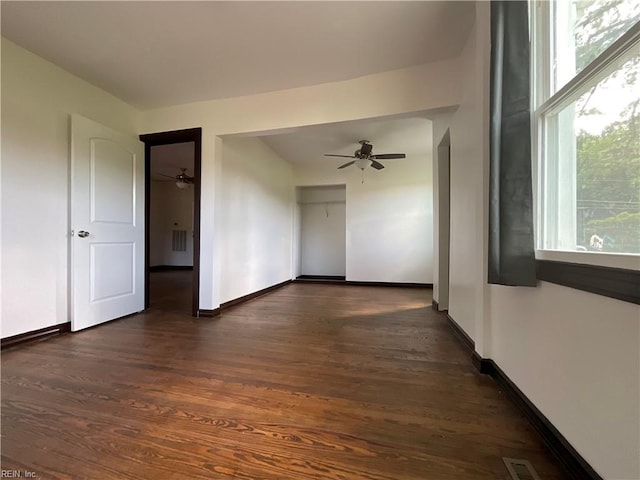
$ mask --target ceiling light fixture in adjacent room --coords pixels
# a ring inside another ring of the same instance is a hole
[[[190,185],[194,183],[194,177],[187,174],[187,168],[181,168],[181,173],[175,176],[176,177],[160,173],[160,175],[166,177],[175,179],[177,188],[182,189],[186,189]]]

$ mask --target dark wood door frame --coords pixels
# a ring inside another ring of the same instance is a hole
[[[194,230],[193,247],[193,273],[192,296],[192,316],[197,317],[199,309],[200,243],[201,180],[201,162],[202,128],[193,128],[189,129],[139,135],[140,140],[145,143],[145,308],[149,308],[150,236],[150,193],[151,173],[150,169],[151,153],[151,147],[179,143],[194,142],[194,211],[193,226]]]

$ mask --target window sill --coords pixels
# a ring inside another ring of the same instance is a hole
[[[541,260],[589,265],[597,267],[605,267],[636,271],[640,271],[640,255],[636,254],[624,254],[593,252],[565,251],[552,250],[536,250],[535,255],[537,260]]]
[[[635,256],[615,256],[626,258],[626,268],[616,268],[608,266],[595,265],[593,261],[589,264],[583,263],[573,263],[538,257],[536,261],[538,280],[545,281],[636,304],[640,304],[640,273],[637,269],[639,258]],[[544,258],[550,253],[560,253],[565,257],[574,252],[545,252]],[[586,253],[592,261],[604,254],[591,254]],[[583,251],[576,253],[580,256],[584,255]],[[637,268],[630,270],[629,266]],[[634,259],[633,263],[628,261]]]

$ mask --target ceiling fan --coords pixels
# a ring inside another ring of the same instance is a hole
[[[159,174],[160,175],[169,178],[175,179],[177,187],[181,189],[187,188],[189,184],[194,184],[194,177],[190,176],[186,172],[188,168],[181,168],[181,173],[180,173],[174,177],[169,175]]]
[[[369,166],[381,171],[384,167],[378,160],[402,159],[407,157],[404,153],[382,154],[372,154],[373,146],[368,140],[362,140],[357,142],[362,146],[352,155],[325,154],[325,156],[351,158],[355,158],[355,160],[346,163],[337,168],[341,169],[349,166],[355,164],[357,168],[361,169],[362,171]]]

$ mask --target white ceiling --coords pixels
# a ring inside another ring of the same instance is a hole
[[[415,158],[423,158],[431,154],[430,122],[425,115],[396,118],[384,118],[337,123],[297,128],[285,133],[266,135],[258,137],[283,159],[294,165],[323,165],[329,170],[349,161],[349,158],[335,158],[323,156],[327,153],[351,155],[359,148],[358,140],[369,140],[374,146],[373,153],[405,153],[408,159]],[[151,147],[151,180],[172,182],[174,177],[180,173],[180,168],[187,168],[187,174],[194,176],[194,142],[188,142],[166,145]],[[400,160],[380,160],[386,167]]]
[[[460,52],[474,20],[474,3],[458,1],[349,1],[215,2],[91,1],[2,1],[2,35],[25,48],[45,58],[137,107],[144,109],[211,99],[239,96],[343,80],[457,56]]]
[[[373,144],[373,154],[394,153],[405,153],[408,159],[431,156],[431,135],[430,130],[431,122],[425,118],[416,116],[407,118],[377,119],[338,123],[300,128],[294,132],[260,137],[269,147],[290,163],[302,165],[324,165],[328,168],[334,168],[349,161],[349,158],[335,158],[323,156],[326,153],[352,155],[360,146],[357,141],[368,140]],[[404,160],[379,160],[385,167]]]
[[[292,1],[227,2],[83,1],[6,1],[2,2],[2,35],[133,105],[145,109],[202,100],[238,96],[354,78],[360,76],[458,56],[474,21],[474,2],[452,1]],[[371,140],[375,153],[406,153],[408,157],[427,154],[431,148],[428,138],[429,123],[424,117],[408,118],[379,119],[299,128],[284,134],[263,136],[262,140],[284,159],[293,164],[320,164],[333,169],[349,159],[323,157],[324,153],[352,155],[361,139]],[[193,142],[152,148],[152,179],[171,181],[183,166],[193,176]]]

